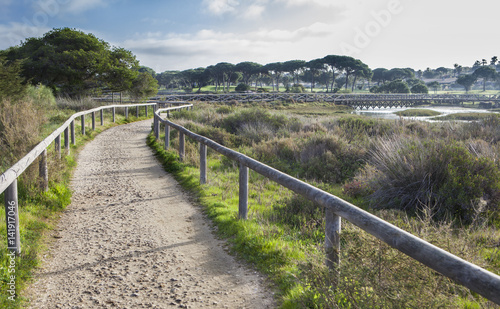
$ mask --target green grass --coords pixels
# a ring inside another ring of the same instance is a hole
[[[267,275],[277,288],[277,298],[281,308],[353,308],[476,307],[487,307],[492,305],[463,287],[454,283],[374,238],[348,222],[343,221],[341,237],[341,273],[338,289],[332,288],[335,275],[324,266],[324,234],[323,209],[255,173],[250,172],[249,204],[249,216],[247,221],[238,220],[238,171],[237,164],[209,150],[208,184],[199,185],[197,144],[186,139],[186,160],[182,164],[177,161],[177,134],[174,129],[171,134],[171,151],[164,151],[162,142],[156,142],[151,135],[147,141],[164,164],[187,189],[192,190],[208,215],[217,227],[217,233],[228,242],[233,253]],[[312,159],[320,155],[312,155],[320,150],[334,153],[336,149],[354,150],[358,147],[373,147],[377,139],[386,136],[404,136],[408,135],[449,138],[450,132],[437,125],[418,122],[385,122],[357,117],[332,117],[332,114],[313,119],[304,117],[303,132],[294,131],[284,134],[278,129],[270,139],[256,138],[250,143],[240,143],[248,132],[243,130],[232,130],[237,134],[227,138],[229,132],[224,130],[224,121],[238,119],[243,123],[251,118],[242,112],[251,104],[238,104],[226,108],[206,104],[188,114],[178,113],[172,115],[176,122],[211,138],[224,136],[230,147],[295,176],[299,176],[315,186],[360,206],[385,220],[469,261],[498,273],[500,257],[497,250],[489,248],[500,240],[498,229],[476,226],[459,228],[448,222],[434,222],[430,210],[427,216],[417,216],[398,210],[373,209],[354,183],[319,182],[320,174],[311,173],[295,160],[306,161],[309,151]],[[291,120],[297,109],[310,109],[321,108],[321,104],[308,106],[297,103],[270,107]],[[460,129],[456,127],[453,134],[481,137],[469,128]],[[337,144],[330,141],[331,134],[337,134],[345,144]],[[328,164],[323,164],[314,169],[327,174]],[[479,142],[474,148],[486,150],[486,146]],[[217,115],[214,110],[220,110],[223,115]],[[488,131],[475,128],[484,134]],[[261,123],[267,117],[259,117]],[[331,159],[341,157],[334,154]]]
[[[9,267],[10,259],[7,248],[7,240],[4,208],[0,208],[0,308],[23,308],[26,304],[26,299],[23,295],[23,291],[32,279],[37,267],[40,266],[40,257],[47,248],[46,245],[50,231],[54,229],[60,217],[60,214],[71,201],[71,191],[69,185],[71,176],[76,164],[77,155],[82,146],[93,139],[99,133],[114,126],[140,120],[146,119],[144,109],[142,107],[140,117],[133,116],[129,112],[129,118],[127,119],[117,111],[116,123],[112,123],[111,112],[105,113],[105,121],[104,126],[100,126],[100,118],[96,114],[96,131],[91,131],[91,117],[86,116],[86,134],[82,136],[79,118],[75,120],[76,145],[70,145],[70,154],[67,154],[63,146],[62,152],[63,156],[61,160],[56,159],[54,147],[48,147],[49,173],[49,191],[41,192],[33,185],[34,181],[26,181],[25,177],[38,174],[28,171],[19,178],[18,188],[19,192],[19,212],[21,247],[21,255],[15,259],[15,282],[16,294],[15,301],[9,300],[8,285],[12,274]],[[41,139],[64,123],[74,111],[70,110],[52,110],[49,116],[49,120],[44,126]],[[30,169],[37,170],[36,161]],[[3,202],[3,193],[0,198]],[[153,114],[151,109],[149,116]]]
[[[436,111],[425,109],[407,109],[409,110],[400,111],[393,113],[399,116],[408,117],[426,117],[437,116],[441,114],[441,113]]]

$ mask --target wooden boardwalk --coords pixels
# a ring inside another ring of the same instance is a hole
[[[227,94],[176,94],[158,97],[159,100],[169,102],[191,102],[195,101],[216,102],[229,102],[233,101],[242,102],[266,102],[279,101],[302,102],[331,102],[337,104],[346,105],[358,109],[381,108],[408,107],[431,103],[442,104],[453,104],[457,105],[466,102],[481,103],[493,106],[500,104],[500,95],[468,95],[442,94],[438,95],[426,94],[344,94],[322,93],[229,93]]]

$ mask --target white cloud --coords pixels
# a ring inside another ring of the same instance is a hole
[[[285,3],[286,6],[291,7],[295,6],[316,5],[324,7],[332,7],[338,5],[332,0],[276,0],[276,1],[281,3]]]
[[[223,14],[236,11],[236,7],[240,4],[237,0],[203,0],[203,3],[207,8],[209,12],[215,15],[223,15]]]
[[[174,34],[162,35],[155,33],[137,35],[136,39],[125,41],[119,45],[132,51],[140,60],[142,64],[153,68],[158,72],[166,70],[181,70],[199,67],[205,67],[221,62],[227,62],[236,63],[244,61],[254,61],[263,64],[278,61],[284,61],[294,59],[310,60],[314,57],[322,57],[333,52],[335,39],[332,35],[332,25],[321,23],[315,23],[306,27],[302,27],[294,30],[270,29],[261,29],[246,33],[220,32],[209,29],[205,29],[193,34]]]
[[[101,7],[106,7],[107,5],[106,1],[104,0],[64,0],[62,4],[61,5],[61,10],[67,12],[75,14],[78,13],[82,13],[82,12]],[[69,3],[67,5],[63,4],[65,3]],[[60,2],[62,1],[57,1]],[[122,4],[125,5],[127,4]]]
[[[18,45],[28,37],[39,37],[51,29],[47,27],[36,27],[32,25],[24,24],[22,23],[12,22],[8,24],[0,24],[0,50],[5,49],[9,47]]]
[[[247,19],[255,19],[261,17],[264,12],[266,8],[265,6],[256,4],[253,4],[246,8],[243,13],[243,17]]]

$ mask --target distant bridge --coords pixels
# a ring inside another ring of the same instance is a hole
[[[457,105],[465,102],[482,103],[489,103],[493,106],[500,103],[500,95],[478,95],[466,94],[462,95],[448,94],[433,95],[429,94],[351,94],[317,93],[229,93],[227,94],[176,94],[159,97],[163,99],[164,97],[166,102],[188,101],[223,102],[229,102],[233,101],[242,102],[267,102],[278,101],[301,102],[331,102],[337,104],[345,105],[358,109],[381,108],[409,107],[414,106],[433,103],[438,104],[452,104]]]

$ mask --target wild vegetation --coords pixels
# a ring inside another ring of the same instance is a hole
[[[476,123],[425,123],[408,120],[384,121],[339,114],[333,105],[323,104],[323,109],[331,109],[330,115],[308,117],[291,113],[281,103],[217,105],[200,103],[194,112],[180,112],[173,115],[174,121],[196,132],[337,195],[450,252],[496,273],[500,272],[499,228],[500,178],[498,156],[500,122],[494,117]],[[218,226],[218,231],[232,243],[232,250],[270,276],[280,289],[283,308],[450,307],[496,307],[480,297],[423,266],[384,244],[347,222],[343,222],[340,278],[325,267],[322,245],[324,241],[324,210],[259,175],[251,173],[250,184],[249,221],[237,221],[238,201],[238,177],[236,163],[209,151],[209,184],[201,186],[197,185],[198,146],[188,140],[185,163],[177,163],[175,150],[166,151],[151,137],[150,142],[168,169],[176,174],[181,183],[196,192],[207,213]],[[174,130],[171,137],[174,149],[178,147]],[[333,287],[333,281],[338,281],[337,289]]]

